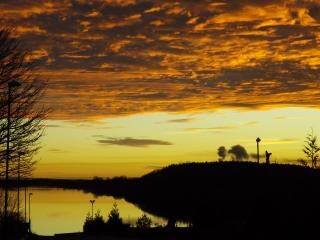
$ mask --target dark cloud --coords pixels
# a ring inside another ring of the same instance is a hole
[[[286,139],[282,139],[279,141],[288,142],[298,141],[300,139],[290,138],[284,138]]]
[[[66,153],[67,151],[62,149],[56,148],[49,148],[48,151],[54,153]]]
[[[176,119],[172,119],[165,122],[167,123],[187,123],[195,120],[193,119],[195,118],[178,118]]]
[[[225,126],[220,126],[209,128],[188,128],[184,129],[185,131],[192,132],[221,132],[237,128],[240,126],[232,125],[227,125]]]
[[[155,93],[143,94],[139,93],[141,94],[137,94],[131,95],[121,94],[119,95],[121,99],[126,99],[143,100],[153,100],[168,99],[170,97],[169,94],[165,93]]]
[[[155,145],[168,146],[173,144],[167,141],[150,139],[139,139],[128,137],[124,138],[110,138],[97,140],[97,142],[101,144],[112,145],[124,146],[135,147],[147,147]]]
[[[312,5],[309,10],[310,16],[317,20],[318,21],[320,21],[320,5],[315,5],[317,4],[313,5]]]
[[[253,121],[249,122],[247,122],[242,124],[236,125],[227,125],[219,126],[208,128],[188,128],[184,129],[185,131],[194,132],[222,132],[226,131],[243,127],[255,125],[259,122]]]

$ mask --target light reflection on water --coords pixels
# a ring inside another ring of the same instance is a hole
[[[100,210],[105,220],[114,203],[116,202],[120,211],[120,215],[125,222],[133,224],[143,213],[138,207],[121,199],[116,199],[108,196],[96,197],[92,194],[76,190],[67,190],[51,188],[32,188],[27,191],[32,192],[31,201],[31,226],[33,232],[42,235],[51,235],[58,233],[78,232],[82,231],[82,228],[86,215],[91,212],[91,205],[90,200],[95,198],[94,211]],[[152,219],[154,223],[162,225],[165,224],[165,220],[149,215]],[[20,196],[21,202],[21,211],[24,217],[24,193],[23,189]]]

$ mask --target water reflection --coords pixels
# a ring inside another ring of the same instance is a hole
[[[94,212],[100,210],[102,215],[106,218],[113,204],[116,202],[119,208],[121,216],[125,222],[133,224],[136,220],[144,212],[134,205],[122,199],[117,199],[108,196],[96,197],[91,194],[76,190],[68,190],[48,188],[32,188],[27,191],[33,193],[31,200],[31,207],[32,231],[41,235],[52,235],[56,233],[77,232],[81,232],[84,221],[87,214],[91,214],[91,205],[90,200],[95,199],[94,208]],[[151,216],[153,223],[162,225],[166,223],[164,220],[157,217]],[[22,204],[21,207],[21,211],[24,212],[24,193],[22,193],[21,200]]]

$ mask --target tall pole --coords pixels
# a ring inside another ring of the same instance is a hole
[[[20,158],[21,156],[19,152],[18,157],[18,183],[17,190],[18,194],[17,199],[17,207],[18,205],[17,216],[19,222],[20,214]]]
[[[9,167],[10,149],[9,151],[10,136],[10,132],[11,104],[11,86],[9,82],[8,84],[8,97],[7,116],[7,129],[6,148],[6,152],[5,179],[5,199],[4,206],[4,239],[7,240],[8,238],[8,232],[7,234],[8,229],[6,228],[8,228],[7,223],[8,225],[8,195]]]
[[[29,229],[31,229],[31,196],[34,194],[30,193],[29,193]]]
[[[25,194],[24,198],[25,204],[24,208],[25,212],[24,214],[26,215],[24,217],[25,221],[26,224],[27,220],[27,189],[26,180],[23,181],[25,181],[24,192],[24,196]]]
[[[259,164],[260,159],[259,148],[259,144],[261,141],[262,140],[258,137],[256,140],[257,144],[257,163]]]
[[[93,220],[93,206],[95,202],[95,200],[90,200],[91,205],[92,215],[91,214],[92,218]]]

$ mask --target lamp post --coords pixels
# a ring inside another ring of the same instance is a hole
[[[92,213],[92,220],[93,218],[93,206],[95,202],[95,200],[90,200]]]
[[[29,229],[31,226],[31,196],[34,194],[30,193],[29,194],[29,214],[28,219],[29,217]]]
[[[18,182],[17,191],[18,192],[17,201],[17,209],[18,207],[17,216],[19,222],[20,214],[20,164],[21,156],[24,155],[24,152],[19,151],[18,154],[18,180],[17,178]]]
[[[25,224],[27,221],[27,187],[26,178],[24,181],[24,206],[25,204],[24,208],[25,212],[24,213],[25,217],[24,215]]]
[[[9,169],[10,149],[9,150],[10,144],[10,128],[11,122],[10,124],[11,116],[11,112],[12,94],[12,90],[13,88],[21,86],[20,82],[16,80],[13,80],[8,82],[8,97],[7,102],[8,100],[7,113],[7,128],[6,151],[5,172],[5,188],[4,217],[4,239],[6,240],[8,239],[7,230],[8,218],[7,220],[8,214],[8,193]]]
[[[259,154],[259,144],[261,141],[262,140],[258,137],[256,140],[257,144],[257,163],[259,164],[260,155]]]

